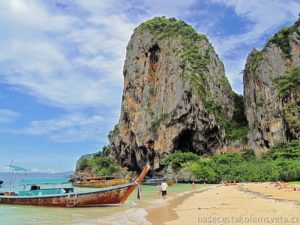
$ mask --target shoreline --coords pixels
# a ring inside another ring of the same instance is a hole
[[[246,224],[248,219],[248,224],[296,224],[293,219],[300,221],[300,192],[276,188],[270,183],[244,183],[234,186],[228,186],[218,185],[189,192],[182,195],[178,194],[174,197],[167,201],[167,205],[154,208],[150,208],[146,209],[147,212],[146,219],[152,224],[181,225],[179,224]]]
[[[191,197],[195,194],[197,193],[201,193],[213,188],[220,186],[218,185],[213,185],[205,188],[201,188],[194,190],[188,191],[181,193],[176,194],[175,196],[169,197],[169,199],[166,199],[166,205],[161,206],[154,208],[156,207],[151,207],[147,209],[146,210],[147,213],[146,218],[151,224],[161,224],[172,221],[176,220],[180,217],[176,214],[175,208],[179,205],[186,199],[190,198]]]

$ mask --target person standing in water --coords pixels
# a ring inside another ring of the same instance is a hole
[[[157,184],[156,189],[157,187],[157,195],[160,196],[161,192],[161,184]]]
[[[161,182],[161,187],[162,195],[164,199],[166,198],[168,185],[165,181],[164,179],[162,183]]]

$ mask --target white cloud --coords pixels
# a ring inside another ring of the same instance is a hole
[[[11,172],[12,171],[8,168],[10,167],[5,166],[4,167],[0,167],[0,172],[5,172],[3,173],[7,172]]]
[[[270,36],[281,28],[284,24],[291,23],[296,20],[299,12],[300,2],[291,0],[287,1],[274,0],[274,1],[265,0],[259,1],[248,1],[246,4],[244,0],[210,0],[210,2],[224,5],[233,9],[239,18],[248,20],[251,25],[247,25],[247,32],[227,36],[223,36],[211,35],[212,42],[224,62],[226,72],[235,91],[242,93],[242,75],[241,73],[244,68],[247,56],[254,47],[262,47],[265,36]]]
[[[262,37],[264,35],[276,30],[283,24],[287,22],[295,21],[298,15],[300,6],[300,2],[296,1],[285,1],[277,0],[271,1],[267,0],[257,1],[248,1],[246,5],[244,0],[210,0],[215,3],[220,3],[224,4],[229,7],[232,7],[237,15],[250,21],[253,22],[253,26],[249,26],[249,31],[244,33],[220,38],[217,43],[219,49],[221,49],[224,54],[231,54],[232,50],[233,50],[243,44],[254,45],[258,43]]]
[[[47,168],[43,169],[34,167],[30,167],[29,170],[30,173],[40,173],[53,174],[61,172],[62,171],[59,171],[55,169],[51,168]]]
[[[240,94],[243,94],[243,78],[242,71],[244,70],[244,66],[246,62],[246,55],[245,57],[244,55],[239,58],[241,59],[229,59],[225,58],[223,62],[224,62],[226,74],[227,75],[234,90],[236,92]]]
[[[167,0],[162,2],[158,0],[130,1],[104,0],[88,0],[64,1],[70,10],[66,12],[58,9],[53,10],[55,2],[49,3],[32,0],[8,0],[0,3],[0,27],[2,31],[0,39],[0,65],[2,69],[0,76],[0,81],[13,86],[25,93],[30,94],[45,103],[69,109],[77,108],[96,107],[107,105],[118,107],[123,83],[122,68],[125,57],[126,45],[135,26],[139,23],[148,18],[159,15],[186,17],[197,11],[198,15],[201,8],[190,10],[197,2],[196,0],[183,1],[179,0]],[[254,45],[258,43],[263,35],[276,29],[281,24],[294,19],[298,12],[300,2],[293,1],[252,1],[245,4],[243,0],[210,0],[211,3],[220,4],[233,8],[237,15],[253,23],[245,33],[224,37],[212,36],[214,46],[224,60],[226,69],[232,83],[241,78],[236,68],[240,69],[243,62],[238,56],[236,60],[226,58],[242,54],[244,58],[246,53],[239,50],[242,45]],[[198,24],[208,32],[211,24]],[[201,6],[202,2],[197,3]]]
[[[33,135],[47,135],[51,140],[59,142],[74,142],[98,138],[103,135],[102,131],[102,126],[105,122],[103,120],[102,116],[98,115],[87,116],[81,113],[72,113],[58,119],[46,120],[36,121],[32,121],[29,127],[25,128],[20,132]]]
[[[5,109],[0,109],[0,123],[9,123],[15,120],[19,115],[19,114],[13,111]]]
[[[26,94],[30,94],[45,103],[69,109],[75,108],[96,107],[103,105],[113,105],[118,103],[121,94],[122,80],[122,62],[120,58],[124,58],[126,43],[129,35],[120,35],[120,30],[115,30],[114,24],[106,24],[106,30],[109,25],[113,34],[107,32],[100,26],[88,22],[91,16],[81,17],[54,12],[50,12],[41,2],[32,0],[11,0],[0,4],[0,27],[2,31],[0,39],[0,65],[2,69],[0,75],[0,82],[13,86]],[[118,25],[125,30],[129,27],[121,23]]]
[[[0,38],[0,65],[2,69],[0,73],[0,82],[13,86],[26,94],[30,94],[45,103],[69,109],[91,107],[98,107],[102,105],[119,106],[122,92],[123,78],[122,71],[125,58],[126,47],[135,26],[143,20],[162,13],[171,16],[184,15],[196,0],[191,0],[184,2],[178,0],[163,2],[146,0],[141,3],[143,13],[133,16],[129,11],[137,8],[137,2],[115,1],[78,0],[74,2],[69,1],[71,9],[68,14],[63,11],[55,10],[41,1],[29,0],[8,0],[0,4],[0,28],[2,32]],[[161,4],[168,5],[168,7],[161,7]],[[76,10],[80,13],[72,13]]]
[[[179,17],[188,16],[190,13],[190,7],[194,5],[197,1],[195,0],[184,0],[186,1],[178,0],[166,0],[162,1],[158,0],[146,0],[144,1],[144,5],[148,10],[149,14],[161,15],[169,17]]]
[[[40,1],[30,0],[8,0],[6,1],[1,1],[0,4],[1,11],[0,16],[2,22],[9,22],[6,28],[13,24],[14,26],[10,27],[10,32],[19,33],[18,28],[25,29],[28,31],[34,32],[34,29],[52,32],[55,31],[67,31],[71,26],[74,22],[78,22],[73,17],[62,15],[54,15],[48,12],[44,5]]]
[[[77,141],[92,138],[101,133],[100,128],[108,130],[115,118],[102,122],[99,117],[107,118],[119,111],[123,82],[122,70],[126,52],[126,47],[134,28],[145,19],[156,15],[179,16],[188,14],[188,10],[196,1],[190,0],[184,2],[180,0],[162,2],[146,0],[147,1],[87,0],[64,1],[65,7],[58,8],[55,1],[50,2],[31,0],[8,0],[0,3],[0,27],[1,31],[0,42],[0,65],[1,69],[0,76],[0,82],[11,86],[17,90],[34,97],[42,103],[53,106],[57,106],[66,110],[70,113],[65,116],[58,115],[57,119],[38,121],[32,121],[28,127],[23,132],[34,135],[47,135],[52,141]],[[100,113],[88,115],[84,113],[90,109],[96,110],[103,109]],[[83,124],[79,121],[93,121],[90,123]],[[18,133],[18,131],[10,131],[6,129],[5,132]]]
[[[168,7],[159,7],[159,2],[145,1],[140,4],[144,7],[138,8],[144,12],[139,15],[132,15],[129,11],[138,7],[136,2],[118,1],[79,0],[67,3],[71,6],[70,14],[63,11],[55,10],[41,1],[29,0],[8,0],[0,4],[0,28],[2,32],[0,38],[0,65],[2,69],[0,73],[0,82],[13,86],[24,93],[32,95],[43,103],[61,107],[66,109],[107,106],[119,107],[122,92],[123,78],[122,72],[126,51],[126,47],[135,26],[147,18],[162,14],[176,16],[184,14],[195,1],[191,0],[184,2],[178,0],[170,2],[164,2]],[[74,14],[72,10],[79,12]]]
[[[42,168],[30,167],[29,169],[28,167],[28,172],[26,173],[38,173],[53,174],[63,172],[53,168]],[[11,167],[10,169],[7,165],[6,167],[0,167],[0,173],[11,173]],[[19,176],[25,176],[21,173],[18,173]],[[26,162],[26,160],[22,160],[22,164],[24,162]],[[31,164],[33,160],[30,160],[32,161],[29,161]]]

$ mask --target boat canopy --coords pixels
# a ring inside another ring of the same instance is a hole
[[[9,168],[15,171],[22,171],[27,172],[28,170],[28,169],[16,166],[12,165],[10,165],[6,167]]]
[[[150,178],[146,179],[146,182],[159,182],[165,180],[165,178]]]
[[[57,184],[66,184],[70,182],[70,179],[68,178],[55,178],[51,179],[28,179],[19,181],[18,185],[40,185]]]

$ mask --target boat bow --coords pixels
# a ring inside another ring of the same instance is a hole
[[[150,165],[147,163],[144,168],[140,175],[139,176],[134,182],[134,183],[127,191],[123,197],[120,202],[120,204],[124,203],[130,195],[134,190],[136,186],[140,184],[143,180],[150,168]]]

